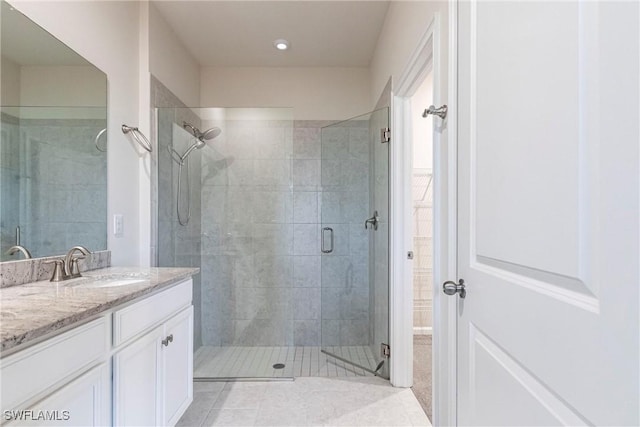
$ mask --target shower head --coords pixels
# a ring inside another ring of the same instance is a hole
[[[215,138],[220,135],[221,131],[221,129],[217,127],[213,127],[201,133],[198,139],[203,140],[210,140]]]
[[[167,146],[169,153],[175,162],[182,165],[192,151],[203,148],[207,143],[207,141],[214,139],[222,133],[221,129],[217,127],[211,128],[203,132],[196,127],[187,122],[183,122],[183,128],[189,132],[195,139],[194,143],[181,155],[175,150],[171,143]]]
[[[193,136],[201,142],[208,140],[214,139],[216,137],[221,133],[221,129],[217,127],[214,127],[204,131],[203,133],[200,129],[185,121],[183,124],[183,128],[187,129]]]
[[[176,152],[171,145],[167,146],[172,157],[178,164],[182,164],[194,150],[203,148],[207,143],[207,141],[214,139],[222,132],[220,128],[216,127],[211,128],[202,132],[198,128],[187,122],[183,122],[183,128],[189,132],[195,139],[195,142],[181,155]]]

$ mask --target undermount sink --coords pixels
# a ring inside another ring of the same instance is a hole
[[[149,277],[143,274],[109,274],[111,275],[95,276],[85,276],[75,283],[69,283],[69,285],[78,288],[102,288],[126,286],[141,283],[147,281]]]
[[[82,282],[74,287],[83,288],[97,288],[114,287],[125,286],[144,282],[144,279],[112,279],[114,280]]]

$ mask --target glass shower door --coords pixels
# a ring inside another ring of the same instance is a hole
[[[322,353],[326,355],[330,369],[336,369],[338,375],[363,375],[374,374],[388,378],[389,370],[381,349],[389,342],[388,218],[389,214],[389,144],[383,141],[382,130],[389,127],[389,108],[384,108],[321,129],[321,245],[321,329]]]

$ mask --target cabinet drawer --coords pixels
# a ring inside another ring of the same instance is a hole
[[[0,360],[2,410],[18,409],[28,403],[37,400],[50,392],[52,387],[69,380],[107,355],[109,350],[110,323],[107,317],[102,317],[93,321],[40,343],[8,357]]]
[[[113,343],[116,347],[156,325],[162,322],[173,314],[190,305],[192,300],[192,280],[189,279],[155,295],[149,297],[115,312],[113,318],[114,325],[113,332]]]

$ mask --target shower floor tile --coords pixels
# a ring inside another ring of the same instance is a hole
[[[374,376],[371,373],[321,352],[321,347],[308,346],[288,347],[253,347],[231,346],[220,347],[212,346],[202,346],[196,352],[194,358],[194,378],[244,378],[341,377]],[[343,346],[339,347],[325,347],[326,351],[363,366],[373,369],[377,364],[376,359],[368,346]],[[281,369],[274,369],[273,364],[281,363],[286,366]]]

